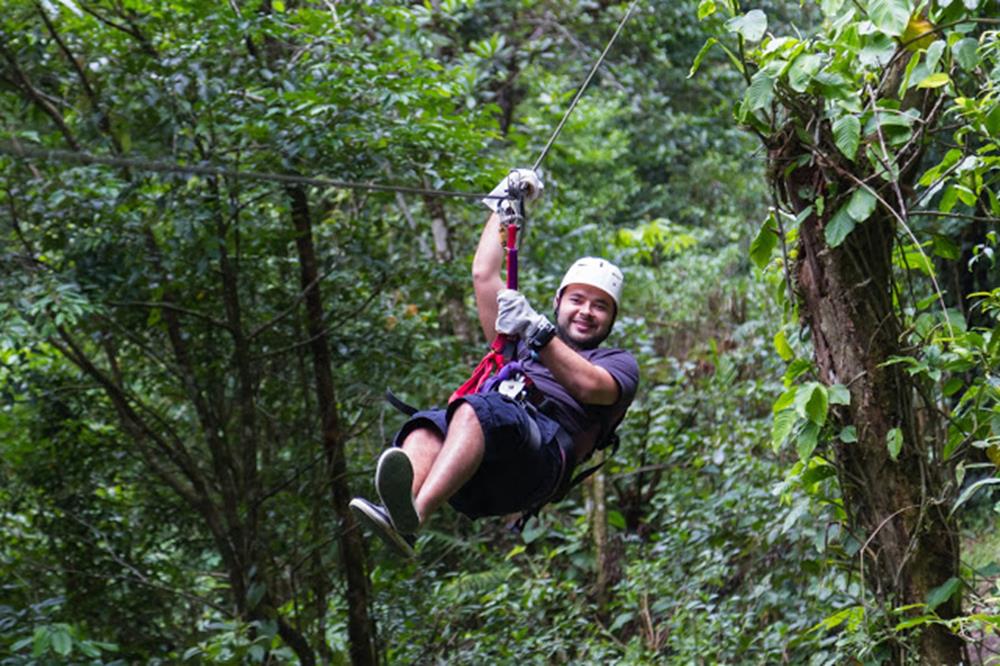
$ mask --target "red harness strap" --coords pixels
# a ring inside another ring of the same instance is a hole
[[[453,393],[449,399],[449,403],[466,395],[477,393],[489,378],[503,367],[506,362],[503,353],[505,347],[507,343],[507,336],[500,334],[491,345],[490,350],[477,366],[470,377],[457,389]]]

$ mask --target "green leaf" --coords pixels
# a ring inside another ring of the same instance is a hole
[[[795,59],[789,69],[788,74],[789,87],[798,92],[805,92],[813,78],[821,69],[823,62],[823,57],[819,54],[812,53],[801,55]]]
[[[824,233],[827,244],[832,248],[838,247],[855,227],[855,221],[848,212],[849,203],[842,206],[827,223],[824,230]]]
[[[817,383],[805,408],[808,418],[813,422],[821,426],[826,422],[828,411],[828,395],[826,387]]]
[[[70,654],[73,642],[71,636],[65,627],[58,627],[51,633],[51,643],[53,651],[60,656],[66,656]]]
[[[51,631],[49,626],[40,626],[35,629],[33,640],[33,656],[37,658],[42,656],[49,648],[51,640]]]
[[[776,414],[792,406],[795,400],[799,386],[793,386],[785,391],[775,402],[772,408],[772,412]]]
[[[867,4],[868,14],[871,21],[881,32],[894,37],[900,36],[906,28],[910,18],[911,12],[910,3],[905,0],[870,0]]]
[[[612,510],[607,512],[607,521],[609,525],[622,530],[626,529],[626,522],[622,513],[618,511]]]
[[[876,195],[867,188],[859,187],[852,195],[847,205],[847,212],[854,221],[860,223],[866,221],[874,211],[877,203]]]
[[[808,461],[811,457],[816,447],[821,426],[815,422],[809,421],[804,425],[797,438],[796,443],[796,447],[800,460],[804,461]]]
[[[741,35],[749,42],[756,42],[760,41],[766,32],[767,26],[767,18],[764,12],[758,9],[754,9],[743,15],[732,18],[726,24],[726,28],[731,32],[735,32]]]
[[[848,425],[843,428],[837,437],[844,443],[852,443],[857,442],[857,437],[855,425]]]
[[[773,339],[774,345],[777,352],[782,359],[787,362],[792,360],[795,356],[794,352],[788,342],[784,330],[779,330],[775,335]]]
[[[860,121],[855,115],[845,115],[838,118],[833,125],[833,131],[835,144],[842,154],[850,160],[854,161],[860,142],[860,134],[861,126]]]
[[[837,612],[824,619],[809,630],[810,633],[819,630],[830,630],[849,620],[853,623],[856,618],[859,622],[864,616],[864,608],[861,606],[852,606]]]
[[[765,107],[769,105],[773,99],[773,94],[774,80],[762,72],[758,72],[753,78],[744,96],[744,105],[747,111],[754,111]]]
[[[946,381],[942,388],[942,394],[947,397],[952,395],[959,391],[964,385],[964,381],[961,377],[952,377]]]
[[[798,419],[796,412],[790,409],[782,411],[775,415],[772,426],[772,448],[776,453],[786,441],[794,425]]]
[[[929,89],[942,87],[951,81],[950,76],[944,72],[938,72],[928,76],[917,84],[917,88],[922,89]]]
[[[713,46],[719,42],[715,37],[710,37],[701,48],[695,58],[687,76],[688,79],[694,76],[694,75],[700,67],[702,61]]]
[[[772,212],[761,226],[757,234],[751,243],[750,248],[750,258],[758,268],[763,269],[770,261],[771,255],[778,243],[778,238],[774,213]]]
[[[928,610],[933,611],[939,606],[947,601],[961,588],[962,584],[960,579],[956,577],[951,577],[946,582],[930,591],[927,597],[927,606]]]
[[[901,430],[898,428],[893,428],[886,434],[886,443],[889,454],[893,461],[897,460],[902,448],[903,440],[903,436]]]
[[[845,405],[850,405],[850,394],[848,388],[841,383],[831,385],[827,388],[830,404]]]
[[[899,623],[894,627],[894,631],[897,632],[917,626],[928,623],[936,619],[936,616],[932,615],[921,615],[904,621]]]
[[[697,16],[700,21],[712,15],[717,11],[717,6],[714,0],[700,0],[697,10]]]
[[[978,490],[987,485],[997,484],[1000,483],[1000,478],[993,477],[980,480],[970,486],[959,496],[949,513],[950,515],[975,494]]]
[[[951,50],[954,58],[965,71],[972,71],[979,65],[980,61],[978,53],[978,40],[966,37],[960,40],[953,45]]]
[[[921,54],[919,51],[912,54],[906,68],[898,89],[898,98],[902,100],[906,92],[909,88],[912,75],[919,64],[921,59]]]

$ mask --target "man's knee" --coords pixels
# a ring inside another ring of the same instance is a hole
[[[430,426],[417,426],[405,435],[401,444],[402,448],[408,448],[416,446],[422,446],[431,445],[439,447],[443,442],[443,437],[439,431],[435,428]]]

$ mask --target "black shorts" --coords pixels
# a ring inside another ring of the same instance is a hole
[[[528,406],[495,392],[468,395],[454,401],[448,408],[419,411],[412,416],[396,435],[394,446],[400,446],[408,434],[417,428],[430,428],[445,436],[454,410],[463,402],[468,403],[475,412],[485,437],[485,450],[482,464],[473,476],[449,501],[453,508],[471,518],[504,515],[536,508],[552,496],[570,470],[573,461],[567,460],[568,436],[556,421]],[[532,420],[536,426],[540,437],[532,438]]]

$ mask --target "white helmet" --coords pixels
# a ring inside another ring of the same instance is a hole
[[[570,284],[586,284],[597,288],[607,293],[614,301],[617,310],[620,306],[620,301],[624,278],[620,269],[613,264],[601,258],[589,257],[583,257],[574,262],[564,276],[557,291],[556,300],[560,298],[565,287]]]

